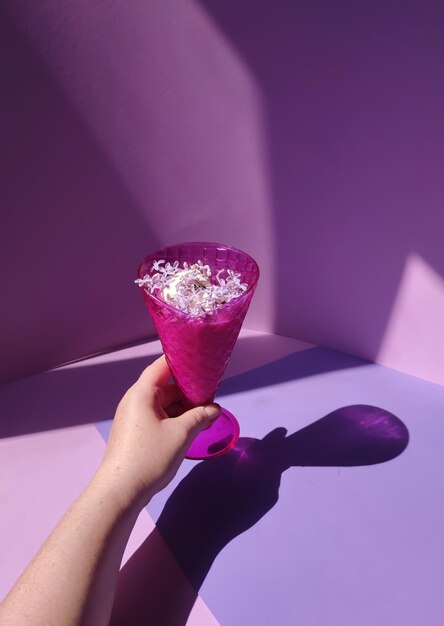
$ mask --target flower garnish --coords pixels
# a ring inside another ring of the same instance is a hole
[[[181,268],[177,260],[172,264],[163,260],[155,260],[152,265],[150,274],[146,274],[143,278],[135,281],[140,287],[145,287],[150,293],[155,295],[177,309],[194,317],[204,315],[217,309],[221,306],[241,296],[248,288],[247,284],[241,282],[241,274],[229,269],[221,269],[213,277],[210,267],[199,261],[191,265],[185,262]]]

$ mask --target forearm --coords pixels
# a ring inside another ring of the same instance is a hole
[[[40,626],[99,626],[108,624],[121,560],[126,544],[139,512],[139,506],[125,497],[123,489],[99,472],[87,488],[73,504],[56,527],[0,607],[0,624]]]
[[[174,476],[192,439],[204,428],[210,426],[221,412],[219,406],[197,407],[177,416],[176,408],[181,399],[180,390],[173,384],[168,384],[170,373],[165,357],[161,357],[145,370],[119,403],[113,423],[104,459],[93,481],[67,512],[0,607],[0,626],[106,626],[109,621],[121,559],[128,539],[139,512],[155,492],[165,486]]]

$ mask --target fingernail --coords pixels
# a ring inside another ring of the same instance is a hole
[[[218,417],[219,416],[221,411],[221,407],[217,404],[212,404],[210,405],[204,407],[204,408],[206,416],[210,419],[214,419]]]

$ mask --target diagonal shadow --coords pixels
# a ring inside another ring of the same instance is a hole
[[[184,626],[197,597],[198,592],[216,557],[229,542],[252,527],[277,503],[282,473],[291,467],[310,466],[361,466],[386,462],[400,455],[408,445],[409,435],[407,428],[399,418],[381,408],[364,405],[355,405],[340,408],[312,424],[288,436],[285,428],[276,428],[262,439],[242,438],[231,452],[214,460],[197,464],[180,483],[169,498],[157,523],[157,527],[123,568],[119,580],[112,620],[114,626],[130,623],[134,626],[151,623],[168,626]]]
[[[94,365],[54,370],[4,385],[0,389],[0,437],[8,437],[107,420],[113,417],[117,405],[123,395],[139,376],[141,372],[157,355]],[[336,370],[366,365],[366,361],[324,348],[311,348],[287,356],[222,382],[217,398],[227,395]],[[253,351],[257,356],[261,343],[261,337],[249,337],[240,339],[236,347],[238,360],[242,362]]]
[[[442,276],[444,272],[442,237],[444,213],[431,190],[441,187],[441,173],[436,167],[436,153],[427,137],[432,136],[442,114],[444,91],[419,88],[425,80],[431,85],[440,85],[443,39],[437,25],[443,22],[444,4],[426,1],[427,10],[415,8],[415,2],[400,13],[397,3],[312,0],[293,2],[285,0],[242,0],[235,2],[200,0],[200,4],[249,69],[264,101],[264,121],[274,213],[276,267],[275,332],[303,337],[307,341],[333,346],[377,361],[396,299],[408,255],[417,250]],[[408,228],[398,228],[407,213],[409,217]],[[423,211],[418,211],[418,198],[426,198]],[[410,120],[404,131],[399,124],[400,119]]]
[[[252,369],[240,375],[223,380],[216,397],[233,394],[295,380],[328,372],[368,365],[369,362],[347,354],[321,347],[316,347],[308,350],[293,353],[275,361]]]

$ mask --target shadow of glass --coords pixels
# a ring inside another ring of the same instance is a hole
[[[409,435],[407,428],[399,418],[381,408],[364,405],[354,405],[340,408],[312,424],[288,436],[285,428],[276,428],[260,440],[252,438],[241,438],[231,452],[214,460],[197,464],[180,483],[168,500],[159,518],[156,529],[122,569],[113,614],[112,624],[141,624],[152,623],[152,615],[156,615],[155,624],[181,626],[185,624],[196,599],[198,591],[218,554],[230,541],[252,527],[277,503],[282,473],[291,467],[304,466],[364,466],[386,462],[400,455],[408,445]],[[171,566],[173,556],[177,565]]]

